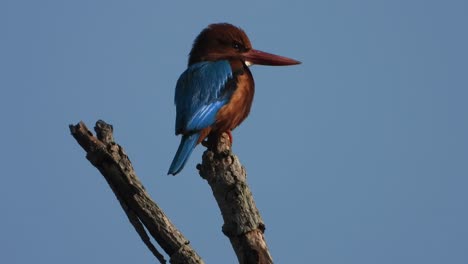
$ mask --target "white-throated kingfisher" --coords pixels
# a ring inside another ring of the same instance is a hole
[[[248,66],[255,64],[278,66],[293,65],[301,63],[292,59],[252,49],[251,43],[243,30],[230,24],[222,23],[218,24],[211,24],[200,33],[195,40],[189,55],[188,68],[178,79],[175,91],[176,119],[175,130],[176,135],[182,134],[181,142],[167,174],[175,175],[181,171],[195,147],[198,144],[210,135],[219,135],[225,131],[231,136],[230,131],[237,127],[249,114],[254,94],[254,81]]]

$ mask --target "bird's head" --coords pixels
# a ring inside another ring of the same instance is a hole
[[[189,56],[189,65],[199,62],[204,61],[231,60],[241,60],[248,66],[255,64],[276,66],[280,66],[300,64],[300,62],[296,60],[268,53],[253,49],[249,39],[243,30],[237,27],[227,23],[221,23],[219,24],[211,24],[200,33],[195,40]]]

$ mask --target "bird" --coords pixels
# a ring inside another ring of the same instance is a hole
[[[301,62],[293,59],[253,49],[250,41],[243,29],[228,23],[209,24],[194,40],[189,56],[187,69],[181,74],[176,84],[174,100],[176,108],[175,135],[182,135],[179,146],[168,171],[168,175],[176,175],[181,171],[196,146],[211,135],[219,135],[224,132],[228,133],[231,143],[232,139],[231,131],[241,124],[249,114],[254,96],[254,80],[249,66],[256,64],[260,65],[283,66],[300,64]]]

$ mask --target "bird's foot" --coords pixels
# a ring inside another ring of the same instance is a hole
[[[229,138],[230,144],[231,148],[233,143],[233,138],[232,134],[230,130],[226,131],[226,132]]]
[[[231,131],[225,131],[227,138],[225,135],[221,134],[212,134],[204,140],[201,143],[201,144],[209,149],[216,149],[219,145],[220,144],[224,144],[220,142],[223,142],[232,148],[233,138]]]

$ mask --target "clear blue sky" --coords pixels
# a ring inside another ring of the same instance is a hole
[[[127,151],[139,176],[152,196],[187,237],[207,263],[237,263],[227,238],[221,232],[222,220],[208,185],[198,176],[195,166],[200,161],[203,148],[197,148],[182,174],[174,178],[165,175],[180,140],[174,134],[175,109],[173,99],[175,81],[185,68],[192,41],[205,26],[214,22],[229,22],[244,28],[255,48],[302,60],[303,65],[291,67],[252,67],[257,89],[251,116],[234,132],[234,150],[248,171],[248,179],[267,227],[266,238],[276,263],[367,264],[422,263],[468,263],[468,64],[468,1],[236,1],[222,3],[218,1],[194,1],[181,5],[166,1],[0,1],[0,114],[1,120],[0,263],[153,263],[154,259],[130,225],[113,194],[101,175],[84,157],[84,152],[69,134],[68,125],[83,120],[91,127],[100,118],[115,125],[115,138]]]

